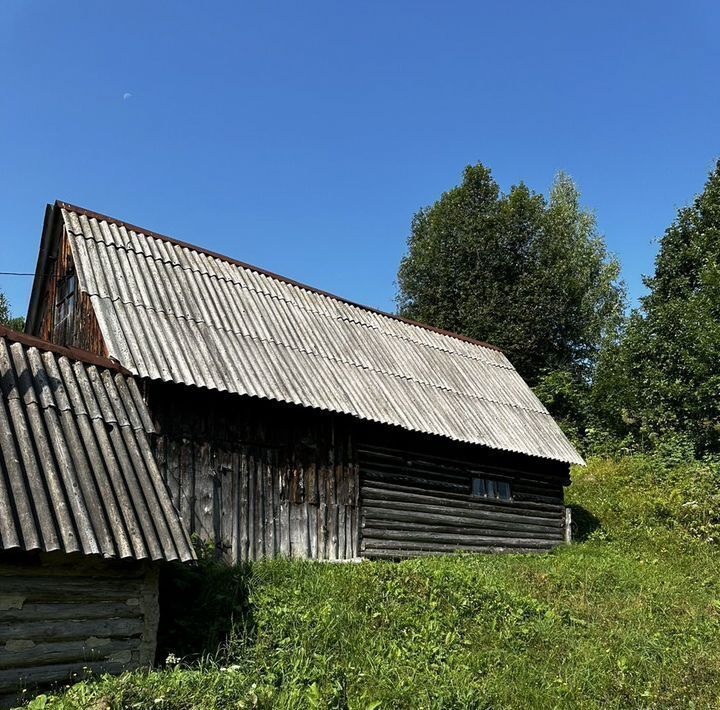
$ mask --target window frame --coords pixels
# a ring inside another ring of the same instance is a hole
[[[66,273],[57,283],[54,311],[54,326],[56,327],[61,324],[74,313],[75,308],[77,301],[77,279],[76,272],[73,270]]]
[[[509,503],[514,501],[512,486],[510,480],[497,478],[485,475],[473,475],[470,482],[470,498],[484,500],[492,500]],[[507,495],[501,495],[504,490]]]

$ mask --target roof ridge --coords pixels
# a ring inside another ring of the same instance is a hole
[[[358,303],[337,295],[228,256],[163,234],[146,229],[119,219],[62,201],[58,200],[54,203],[58,208],[84,215],[90,219],[114,223],[129,230],[164,241],[179,247],[188,249],[258,273],[285,283],[367,311],[442,335],[460,340],[481,347],[502,352],[500,347],[476,339],[409,319],[399,315],[389,313],[376,308]]]
[[[114,360],[78,348],[59,345],[38,337],[16,331],[0,324],[0,337],[12,342],[18,343],[28,347],[34,347],[41,350],[55,353],[73,360],[79,361],[102,368],[114,370],[126,376],[132,376],[131,372]]]

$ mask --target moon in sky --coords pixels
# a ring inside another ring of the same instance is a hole
[[[123,100],[127,100],[132,97],[132,93],[128,92],[125,92],[123,95]]]

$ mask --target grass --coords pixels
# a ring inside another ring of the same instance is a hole
[[[242,708],[693,708],[720,707],[720,552],[714,543],[718,535],[720,475],[714,464],[665,465],[652,459],[630,458],[617,461],[594,460],[586,470],[576,471],[568,493],[583,540],[544,556],[458,556],[393,563],[330,565],[277,560],[231,570],[212,568],[199,592],[214,616],[235,610],[235,629],[217,652],[187,664],[171,659],[161,670],[90,679],[54,696],[38,696],[31,708]],[[186,652],[190,637],[200,644],[216,639],[220,628],[198,613],[187,616],[185,637],[166,635],[165,640]]]

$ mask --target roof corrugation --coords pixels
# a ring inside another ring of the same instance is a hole
[[[134,379],[119,368],[88,353],[84,360],[67,357],[64,350],[0,327],[0,549],[12,549],[73,552],[115,558],[188,561],[194,559],[193,549],[153,457],[147,437],[155,430]]]
[[[496,349],[352,304],[262,271],[152,233],[138,231],[121,222],[61,204],[63,219],[75,259],[80,288],[90,296],[110,355],[135,374],[145,377],[314,407],[456,440],[571,463],[584,463],[550,415],[504,355]]]

